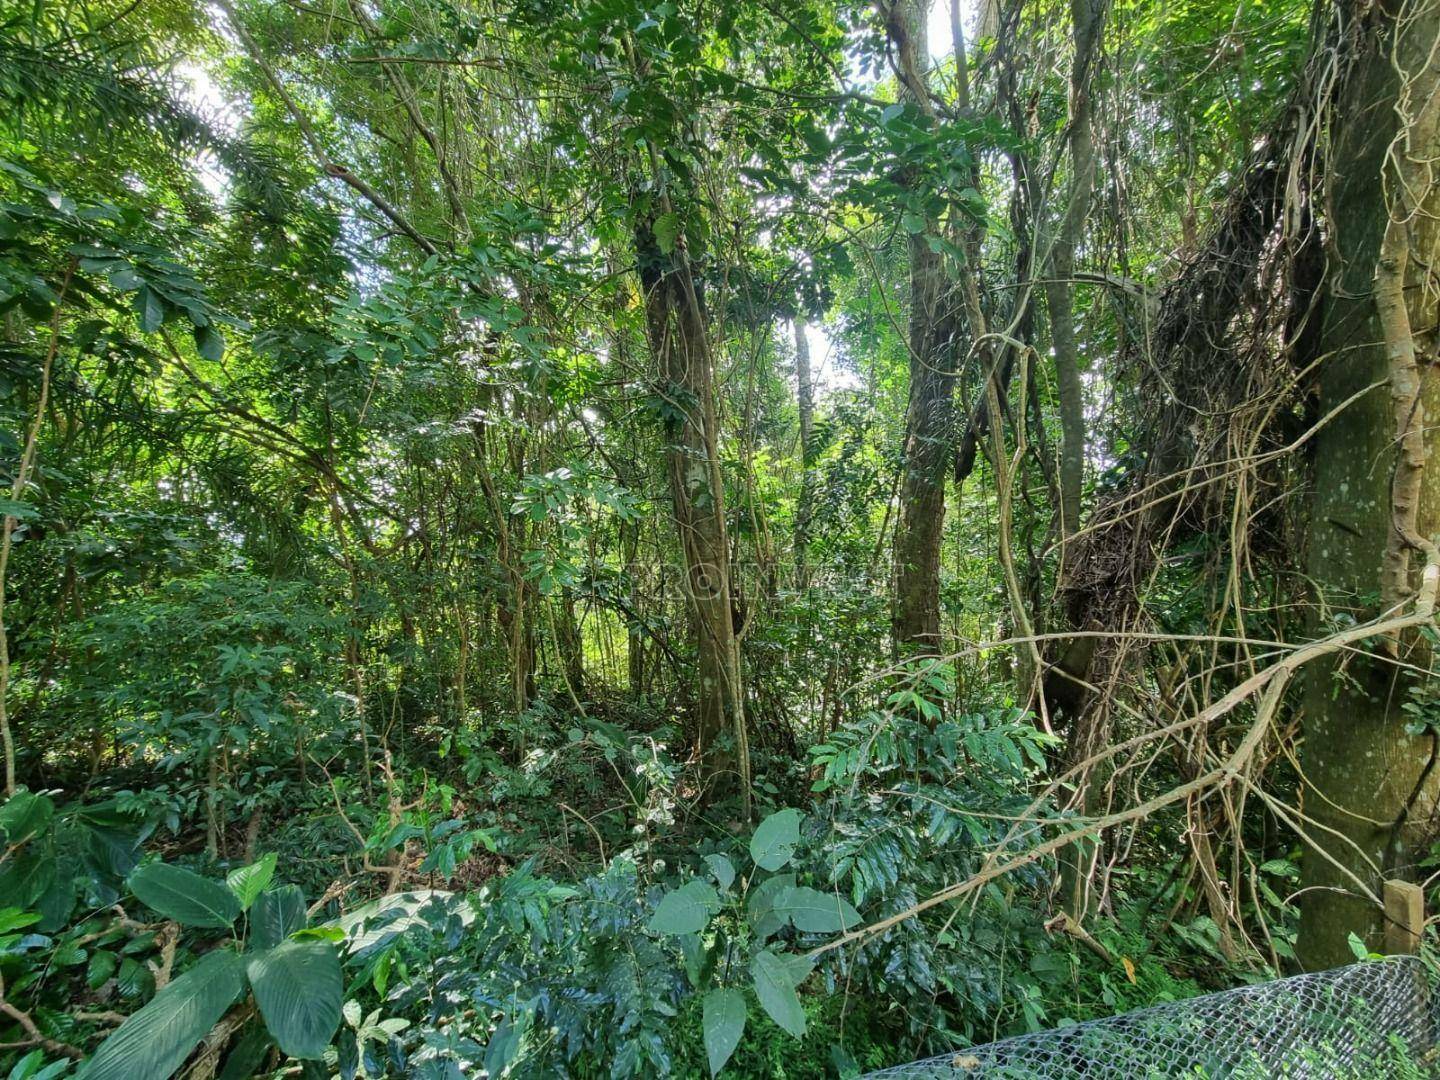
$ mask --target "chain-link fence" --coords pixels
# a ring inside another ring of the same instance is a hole
[[[968,1077],[1010,1080],[1145,1080],[1162,1077],[1229,1078],[1249,1080],[1290,1077],[1318,1080],[1399,1080],[1440,1076],[1437,1047],[1440,1000],[1425,966],[1415,957],[1399,957],[1269,982],[1043,1032],[1019,1036],[870,1074],[896,1080],[955,1080]]]

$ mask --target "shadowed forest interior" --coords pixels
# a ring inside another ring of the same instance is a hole
[[[0,835],[0,1074],[15,1079],[847,1076],[1024,1033],[1404,950],[1429,961],[1434,936],[1386,901],[1431,899],[1440,876],[1440,710],[1435,609],[1440,570],[1440,0],[19,0],[0,0]]]

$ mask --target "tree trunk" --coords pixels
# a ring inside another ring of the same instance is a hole
[[[1086,441],[1082,383],[1074,323],[1073,300],[1074,258],[1088,215],[1095,165],[1091,120],[1090,80],[1105,18],[1106,0],[1070,0],[1074,45],[1069,91],[1069,135],[1070,167],[1069,188],[1058,231],[1053,244],[1045,289],[1055,367],[1062,437],[1059,483],[1058,530],[1062,564],[1069,555],[1068,540],[1079,527]],[[1099,844],[1087,838],[1061,851],[1060,906],[1078,922],[1084,922],[1095,900],[1090,882],[1100,851]],[[1105,748],[1110,738],[1108,714],[1101,710],[1088,710],[1071,718],[1064,764],[1077,766]],[[1107,777],[1088,767],[1077,778],[1076,809],[1088,816],[1099,812]]]
[[[625,573],[625,579],[628,583],[626,621],[627,667],[627,685],[632,697],[638,700],[646,691],[646,637],[641,623],[641,595],[638,577],[641,569],[638,562],[638,551],[640,527],[638,522],[625,521],[620,524]]]
[[[577,702],[585,701],[585,688],[583,644],[580,628],[575,612],[574,594],[568,589],[564,589],[555,610],[555,630],[556,644],[569,695]]]
[[[705,785],[712,789],[738,776],[744,818],[750,816],[750,773],[739,644],[734,627],[723,481],[718,460],[718,428],[707,320],[686,255],[682,235],[667,253],[656,239],[652,221],[642,220],[636,226],[636,246],[646,311],[647,336],[663,380],[661,391],[666,400],[667,470],[674,514],[686,566],[686,589],[696,634],[699,676],[696,740]],[[726,731],[732,735],[732,749],[722,752],[718,744]]]
[[[812,473],[813,461],[813,430],[814,396],[807,326],[803,315],[797,314],[794,321],[794,341],[796,361],[797,405],[799,418],[800,458],[802,473],[798,505],[795,517],[795,556],[798,586],[803,590],[808,584],[808,555],[809,529],[813,513],[814,485]]]
[[[1085,453],[1085,430],[1083,395],[1073,313],[1074,256],[1088,216],[1095,164],[1091,119],[1090,78],[1105,16],[1106,0],[1071,0],[1074,47],[1069,90],[1069,134],[1070,168],[1069,187],[1059,228],[1052,246],[1050,268],[1045,289],[1054,357],[1062,434],[1060,477],[1059,535],[1062,541],[1075,532],[1079,524]]]
[[[1440,264],[1440,196],[1433,173],[1439,156],[1440,64],[1433,48],[1440,33],[1440,5],[1424,0],[1419,7],[1344,8],[1343,20],[1361,19],[1348,80],[1340,92],[1329,165],[1330,238],[1319,379],[1321,416],[1355,399],[1318,432],[1307,569],[1318,594],[1313,631],[1320,633],[1340,615],[1363,619],[1413,596],[1421,555],[1434,557],[1433,539],[1440,530],[1440,471],[1432,461],[1440,435],[1425,415],[1440,415],[1440,370],[1435,365],[1437,304],[1433,269]],[[1434,812],[1440,780],[1435,732],[1407,733],[1404,708],[1416,679],[1381,651],[1312,666],[1305,686],[1304,809],[1308,819],[1298,957],[1309,970],[1351,962],[1351,933],[1378,952],[1383,942],[1382,909],[1364,891],[1379,895],[1384,877],[1418,877],[1417,863],[1434,837]],[[1425,668],[1432,661],[1422,641],[1389,642],[1402,661]]]
[[[895,533],[896,603],[892,632],[897,649],[931,655],[940,653],[939,578],[945,507],[945,482],[953,432],[952,290],[942,253],[932,250],[926,236],[940,235],[939,222],[928,215],[922,230],[909,236],[910,312],[908,333],[910,386],[904,442],[899,516]],[[933,113],[925,71],[930,59],[926,30],[927,8],[917,0],[898,0],[885,12],[888,33],[897,53],[903,99],[929,115]]]

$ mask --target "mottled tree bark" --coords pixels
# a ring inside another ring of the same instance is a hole
[[[718,456],[718,428],[707,320],[680,236],[670,252],[661,249],[650,221],[642,221],[636,228],[636,245],[646,313],[647,337],[663,381],[661,392],[666,400],[667,467],[672,506],[685,561],[687,593],[696,634],[699,683],[696,740],[706,786],[713,788],[737,776],[745,818],[750,814],[750,773],[740,654],[732,613],[730,556],[727,534],[724,491]],[[727,730],[732,736],[732,752],[721,752],[717,743]]]
[[[945,509],[945,482],[953,435],[953,300],[943,254],[932,249],[926,237],[940,234],[939,221],[928,216],[921,231],[909,236],[910,309],[908,333],[910,387],[906,419],[899,513],[895,536],[896,602],[892,632],[898,649],[928,654],[940,652],[939,576]],[[916,0],[899,0],[883,10],[901,77],[902,97],[928,115],[933,113],[926,70],[929,60],[925,5]]]
[[[1436,128],[1440,89],[1440,3],[1424,0],[1414,4],[1343,5],[1341,18],[1362,20],[1347,82],[1339,96],[1328,167],[1330,230],[1319,386],[1322,416],[1354,398],[1318,435],[1307,569],[1316,589],[1315,632],[1320,633],[1338,617],[1370,618],[1383,608],[1412,602],[1423,563],[1440,529],[1440,470],[1433,461],[1440,434],[1425,418],[1440,415],[1440,370],[1436,366],[1436,267],[1440,265],[1440,198],[1434,173],[1440,149]],[[1311,822],[1303,867],[1300,960],[1312,970],[1350,962],[1352,932],[1378,951],[1383,941],[1382,910],[1364,891],[1378,895],[1383,877],[1417,877],[1416,861],[1429,851],[1440,779],[1434,733],[1407,733],[1404,706],[1416,677],[1391,661],[1382,646],[1378,654],[1343,657],[1311,668],[1305,689],[1304,810]],[[1389,648],[1410,664],[1428,665],[1431,659],[1421,641],[1402,638]]]

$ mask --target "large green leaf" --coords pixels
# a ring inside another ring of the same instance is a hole
[[[705,856],[704,860],[715,878],[722,892],[727,892],[735,879],[736,873],[733,864],[725,855],[716,853]]]
[[[147,285],[141,285],[132,302],[138,317],[140,329],[145,332],[155,332],[163,324],[165,315],[165,306],[159,295]]]
[[[213,361],[220,361],[224,356],[225,342],[223,336],[211,326],[196,326],[194,330],[194,338],[199,355],[205,359]]]
[[[790,920],[796,928],[804,932],[825,933],[847,930],[861,922],[861,917],[851,904],[837,894],[822,892],[804,885],[782,890],[775,898],[773,908],[775,913]]]
[[[11,856],[0,868],[0,907],[30,908],[52,885],[56,877],[57,859],[32,849],[25,849]]]
[[[84,858],[86,865],[107,882],[118,886],[137,867],[142,851],[141,845],[146,830],[116,813],[107,813],[105,807],[86,808],[76,815],[77,821],[84,827],[86,835]]]
[[[55,807],[52,800],[46,796],[19,789],[0,809],[0,828],[4,835],[4,842],[10,846],[17,845],[38,835],[45,830],[53,819]]]
[[[330,943],[316,940],[284,941],[274,948],[249,956],[246,969],[257,1004],[271,1036],[282,1051],[294,1058],[317,1059],[322,1056],[340,1023],[343,1000],[343,978],[338,954]]]
[[[798,809],[788,808],[770,815],[758,826],[750,842],[750,852],[753,859],[761,868],[770,871],[778,870],[790,861],[799,840],[799,826],[802,815]]]
[[[702,1019],[703,1035],[711,1076],[718,1074],[733,1053],[743,1035],[746,1019],[746,1007],[743,994],[737,988],[719,988],[706,993],[702,1003]]]
[[[77,1080],[168,1080],[239,996],[244,986],[242,961],[232,951],[225,949],[207,954],[194,968],[169,983],[146,1005],[127,1019],[99,1048],[92,1059],[83,1066]]]
[[[275,947],[296,931],[305,927],[307,920],[306,906],[303,893],[299,887],[294,885],[285,885],[262,893],[256,901],[249,917],[250,936],[249,945],[252,950],[261,950]]]
[[[753,929],[761,940],[781,930],[786,924],[787,918],[774,910],[775,902],[779,896],[795,884],[795,874],[777,874],[751,890],[748,899],[748,914]]]
[[[230,888],[185,869],[154,861],[141,867],[129,876],[129,886],[136,897],[159,914],[187,926],[206,928],[229,928],[242,912],[239,901]]]
[[[665,934],[681,934],[696,933],[704,928],[713,912],[719,908],[719,898],[714,887],[702,879],[694,879],[683,886],[666,894],[658,905],[649,923],[650,932]]]
[[[54,875],[45,889],[37,899],[35,907],[42,917],[38,930],[42,933],[54,933],[66,925],[74,909],[76,901],[76,875],[78,861],[72,857],[66,856],[56,860]]]
[[[803,1037],[807,1021],[795,990],[797,972],[784,957],[767,950],[755,954],[752,963],[752,975],[756,993],[761,1005],[776,1024],[793,1036]]]
[[[233,871],[226,877],[226,884],[239,900],[242,910],[247,910],[269,886],[273,878],[277,860],[277,854],[271,851],[256,862]]]

